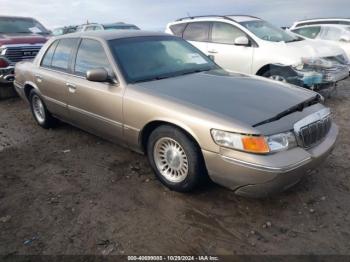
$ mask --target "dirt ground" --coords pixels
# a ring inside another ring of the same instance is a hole
[[[53,130],[45,130],[36,125],[26,104],[18,98],[0,101],[0,254],[155,254],[350,254],[350,80],[339,86],[337,95],[326,103],[332,108],[336,122],[340,127],[340,133],[336,148],[324,165],[305,178],[303,182],[287,192],[272,198],[261,200],[243,198],[224,188],[212,184],[195,193],[183,194],[169,191],[156,180],[144,156],[137,154],[63,123]]]

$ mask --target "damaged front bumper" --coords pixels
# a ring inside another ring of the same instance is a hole
[[[7,66],[9,67],[1,68],[0,69],[0,84],[4,84],[13,83],[15,77],[14,72],[14,66]]]
[[[321,68],[305,69],[299,70],[292,68],[295,74],[294,76],[289,78],[288,81],[293,84],[317,91],[320,91],[324,89],[334,89],[337,82],[341,81],[349,77],[349,67],[345,65],[339,65],[334,66],[330,68]]]

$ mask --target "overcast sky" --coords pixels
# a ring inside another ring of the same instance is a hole
[[[279,26],[287,26],[296,20],[305,18],[322,17],[350,17],[350,0],[234,0],[120,0],[0,0],[0,15],[30,16],[37,19],[50,29],[60,26],[85,23],[86,21],[104,23],[121,21],[133,23],[144,29],[152,30],[162,30],[168,22],[188,14],[192,15],[215,14],[248,14],[258,16],[267,20]]]

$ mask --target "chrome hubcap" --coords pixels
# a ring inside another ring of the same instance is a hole
[[[268,78],[275,80],[276,81],[278,81],[286,83],[287,82],[285,78],[279,75],[273,75]]]
[[[165,177],[170,182],[178,183],[182,181],[187,177],[188,173],[188,161],[187,156],[184,150],[180,144],[176,141],[167,137],[163,137],[165,138],[161,138],[156,142],[153,153],[156,166],[161,175]]]
[[[39,123],[43,123],[45,120],[45,113],[44,106],[40,98],[36,95],[35,94],[32,98],[33,110],[35,116]]]

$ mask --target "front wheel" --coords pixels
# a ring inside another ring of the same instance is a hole
[[[160,126],[152,132],[148,140],[147,153],[149,161],[158,179],[170,189],[181,192],[187,192],[194,189],[203,181],[206,176],[206,171],[200,148],[190,137],[178,128],[170,126]]]
[[[47,129],[51,127],[53,127],[56,122],[56,120],[50,113],[47,109],[42,99],[38,93],[35,89],[32,89],[29,96],[30,105],[33,116],[37,123],[42,127]]]
[[[267,71],[261,76],[269,78],[273,80],[285,83],[289,82],[287,81],[290,76],[290,73],[286,72],[282,72],[281,70],[272,69]]]

